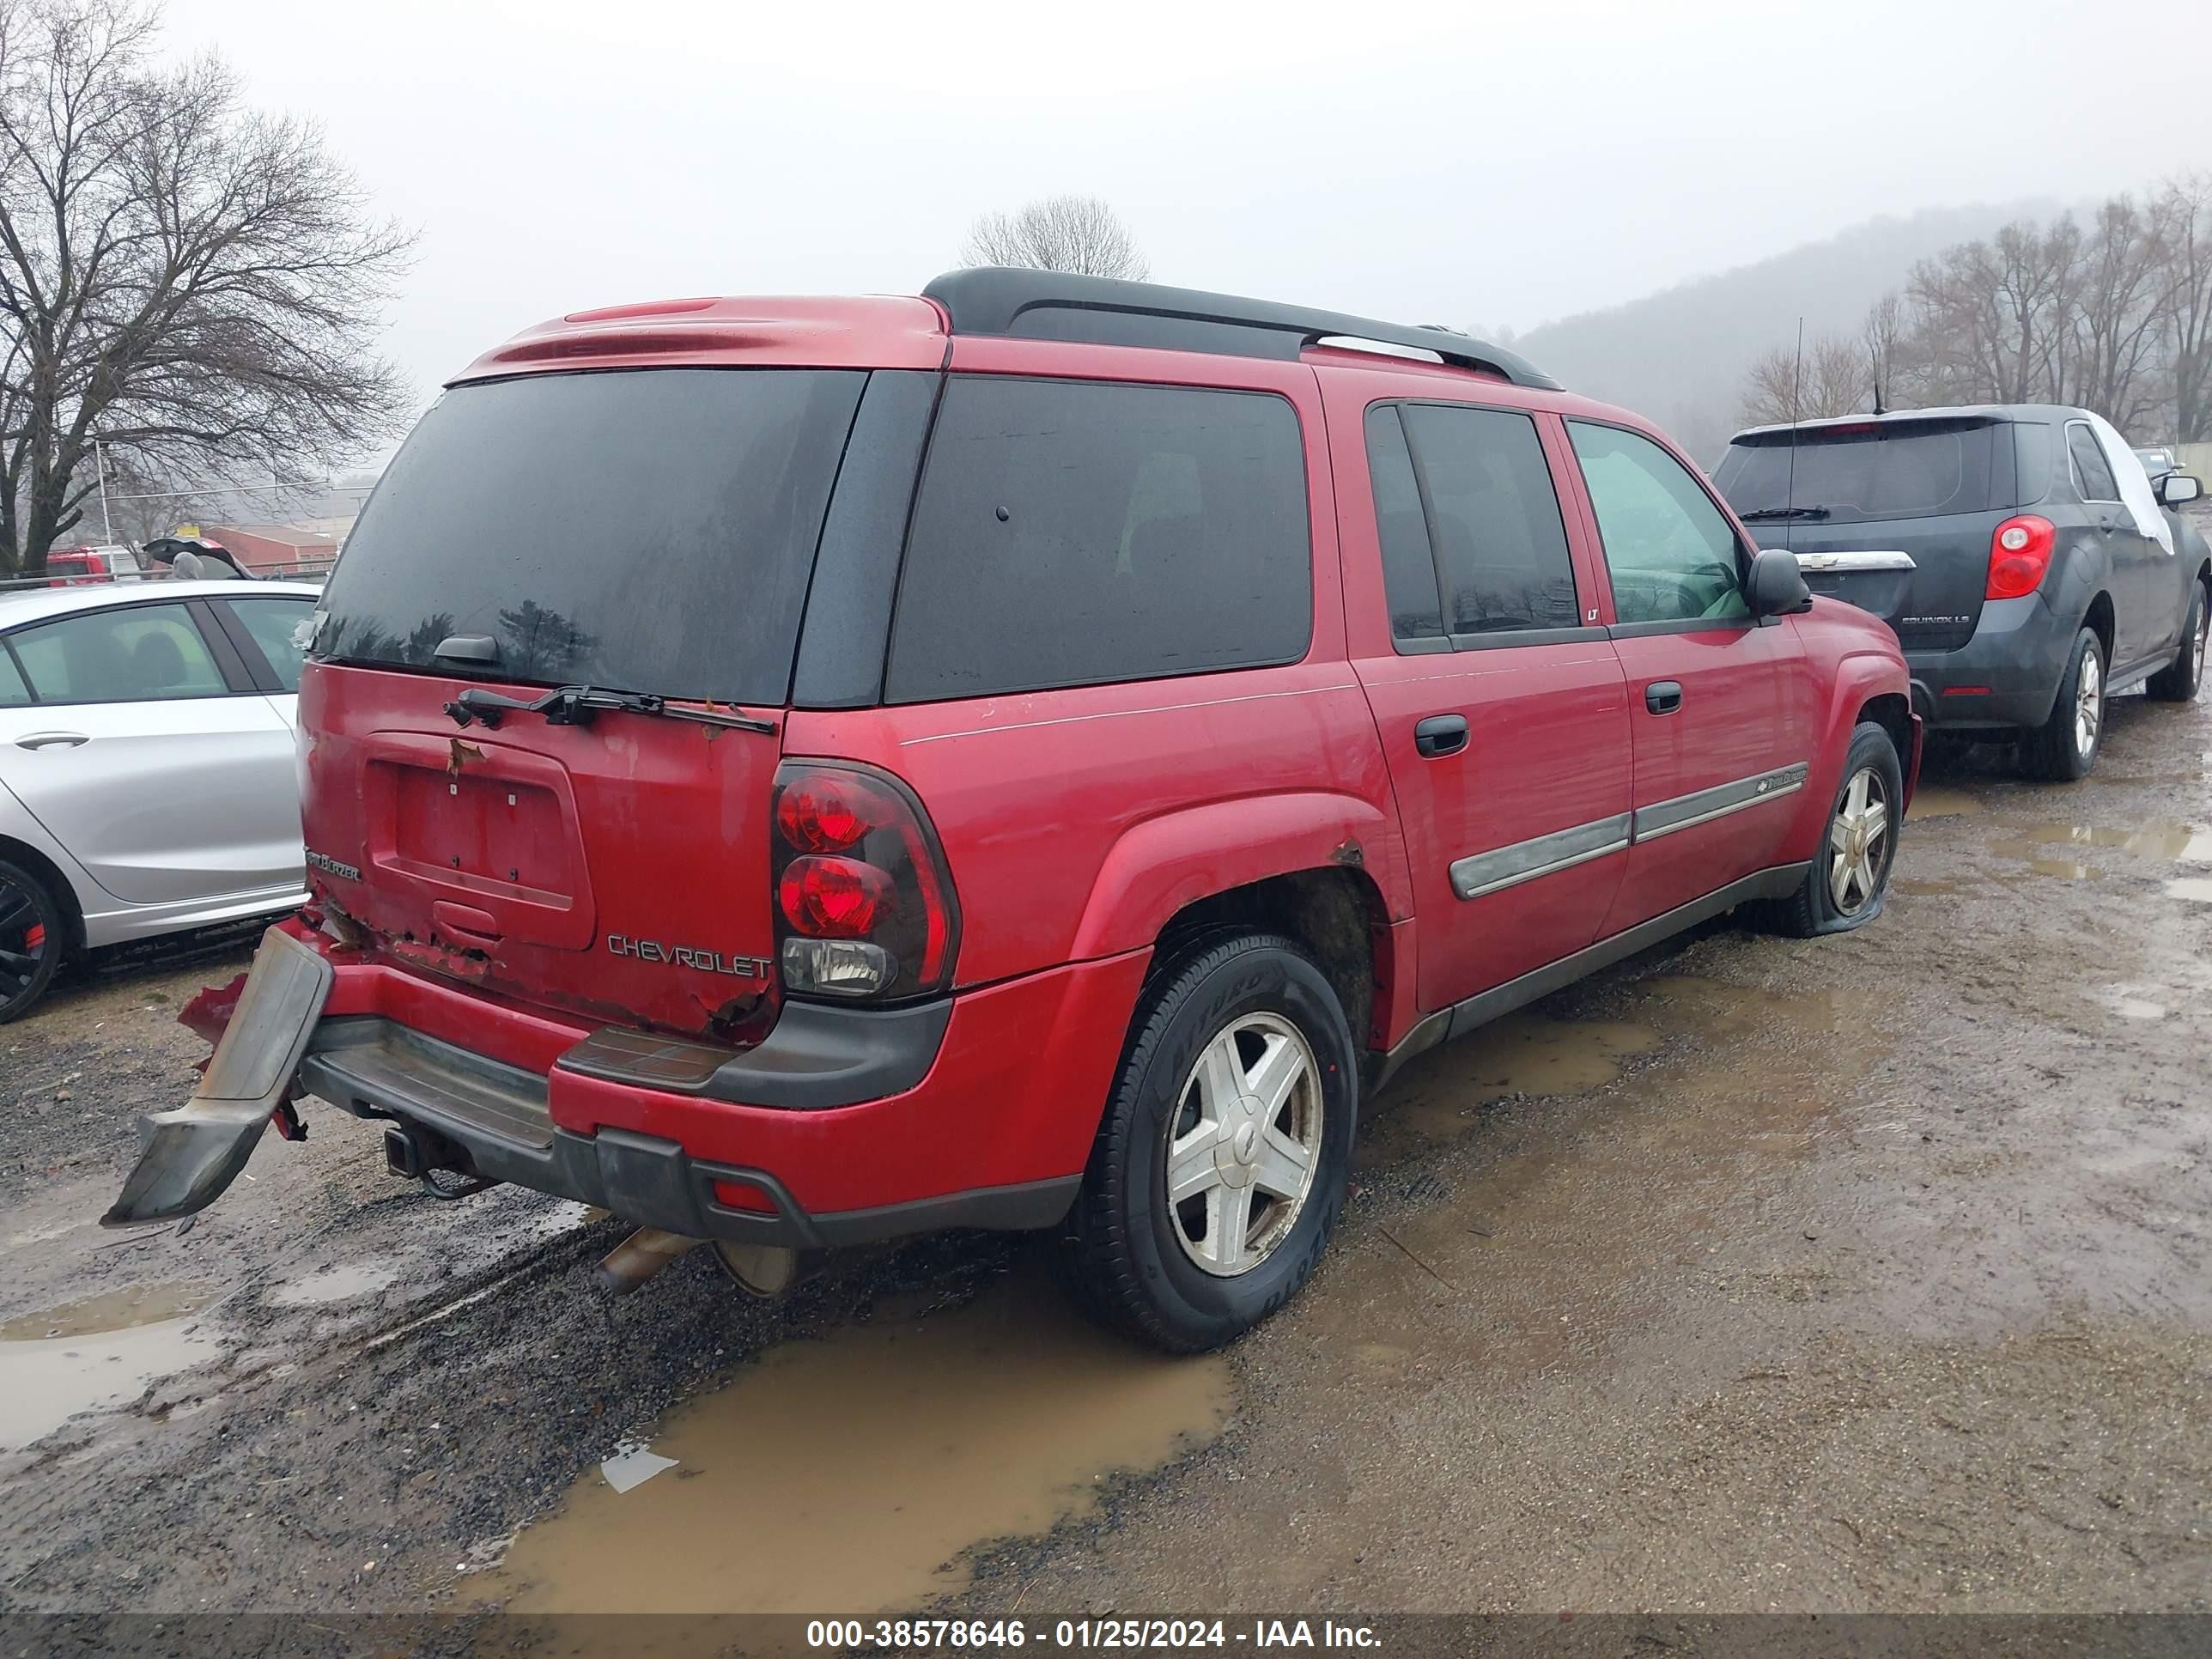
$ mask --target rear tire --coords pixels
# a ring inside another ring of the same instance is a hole
[[[59,896],[42,878],[18,865],[0,860],[0,1024],[27,1015],[45,994],[60,965],[69,939],[68,915]]]
[[[1875,919],[1883,910],[1900,828],[1903,787],[1901,763],[1888,732],[1877,722],[1862,721],[1854,731],[1820,846],[1797,892],[1775,904],[1769,915],[1776,930],[1797,938],[1851,931]]]
[[[1357,1102],[1357,1060],[1342,1005],[1326,977],[1296,943],[1278,936],[1242,933],[1192,947],[1153,974],[1138,1006],[1128,1044],[1077,1198],[1054,1253],[1056,1267],[1076,1300],[1107,1327],[1170,1352],[1206,1352],[1233,1340],[1285,1303],[1310,1277],[1344,1204]],[[1170,1199],[1170,1167],[1185,1196]]]
[[[2201,686],[2209,639],[2212,639],[2212,596],[2201,580],[2192,585],[2191,604],[2185,624],[2182,647],[2172,663],[2147,682],[2146,693],[2151,699],[2171,702],[2194,702]]]
[[[2020,750],[2021,768],[2027,776],[2044,781],[2074,781],[2086,776],[2094,767],[2101,740],[2106,714],[2106,658],[2096,633],[2085,627],[2079,632],[2061,678],[2051,712],[2043,726],[2022,734]]]

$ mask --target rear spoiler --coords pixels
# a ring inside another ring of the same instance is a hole
[[[1764,447],[1839,440],[1852,441],[1936,432],[1952,432],[2014,423],[2015,417],[1996,411],[1947,411],[1839,417],[1761,426],[1741,430],[1729,441],[1733,447]]]

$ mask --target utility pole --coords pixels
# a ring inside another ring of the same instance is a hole
[[[103,544],[112,545],[114,541],[110,518],[104,463],[99,440],[95,434],[93,439],[93,448],[100,488],[103,522]]]

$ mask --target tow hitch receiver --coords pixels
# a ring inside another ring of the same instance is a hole
[[[101,1224],[112,1227],[171,1219],[196,1212],[220,1196],[242,1170],[272,1115],[285,1107],[295,1072],[334,982],[334,969],[321,954],[274,927],[265,933],[234,1013],[190,1099],[178,1109],[140,1117],[141,1157]]]

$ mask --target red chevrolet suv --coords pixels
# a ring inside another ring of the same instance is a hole
[[[1751,902],[1799,934],[1852,928],[1879,913],[1920,748],[1904,660],[1887,626],[1852,605],[1809,599],[1790,553],[1759,551],[1698,472],[1641,419],[1571,395],[1515,356],[1461,334],[1140,284],[1028,271],[963,270],[913,298],[689,301],[574,313],[516,337],[453,380],[389,467],[323,597],[301,687],[300,769],[312,904],[268,936],[193,1100],[157,1117],[110,1224],[165,1218],[207,1204],[302,1095],[384,1121],[393,1170],[445,1182],[509,1181],[601,1206],[641,1226],[627,1272],[701,1239],[756,1285],[785,1279],[798,1252],[953,1226],[1055,1231],[1070,1279],[1102,1316],[1164,1348],[1214,1346],[1280,1305],[1310,1274],[1342,1205],[1358,1108],[1407,1057],[1702,920]]]

